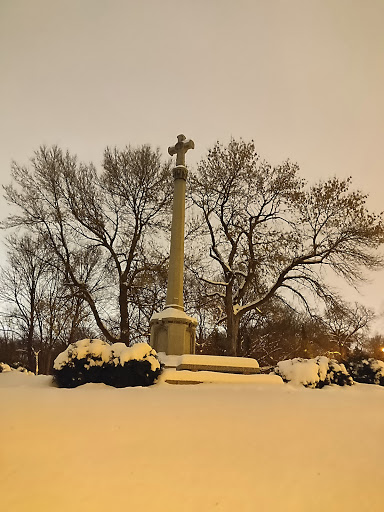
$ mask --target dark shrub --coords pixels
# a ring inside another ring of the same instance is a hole
[[[161,370],[160,368],[154,371],[152,370],[151,363],[147,360],[138,360],[132,359],[122,365],[113,366],[109,364],[106,368],[106,383],[115,387],[147,386],[152,385],[160,374]]]
[[[55,381],[59,387],[73,388],[86,383],[104,383],[115,387],[148,386],[156,381],[161,372],[161,367],[156,352],[147,343],[141,343],[128,347],[122,343],[111,345],[100,340],[82,340],[71,345],[56,358],[54,365],[54,375]]]
[[[384,386],[384,362],[382,361],[370,358],[357,361],[348,361],[345,363],[350,373],[355,381],[360,383],[375,384],[379,385]]]
[[[92,382],[88,377],[87,360],[84,358],[72,361],[68,364],[64,365],[58,370],[54,369],[54,380],[59,387],[72,388],[79,386],[88,382]]]
[[[353,385],[354,382],[352,377],[349,373],[344,364],[340,363],[334,359],[330,359],[328,363],[328,367],[326,379],[326,384],[330,385],[331,384],[335,384],[340,386],[349,385]]]

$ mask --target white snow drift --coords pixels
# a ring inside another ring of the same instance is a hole
[[[125,510],[172,512],[256,512],[381,512],[384,508],[383,482],[384,478],[384,387],[364,384],[344,387],[327,386],[322,389],[308,389],[291,385],[245,384],[201,384],[194,386],[181,386],[159,383],[154,386],[118,389],[101,384],[89,384],[73,389],[53,388],[51,377],[27,375],[17,372],[0,373],[0,509],[11,512],[97,512]]]

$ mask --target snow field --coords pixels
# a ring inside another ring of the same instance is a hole
[[[320,390],[300,388],[288,384],[280,386],[228,384],[202,384],[195,386],[160,384],[151,387],[115,389],[101,384],[90,384],[69,390],[50,387],[50,377],[24,375],[17,372],[0,374],[0,487],[2,508],[13,512],[114,511],[121,508],[172,512],[207,511],[328,511],[377,512],[384,509],[383,477],[384,387],[360,384],[350,387],[328,386]]]

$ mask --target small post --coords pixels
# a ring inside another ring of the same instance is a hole
[[[40,350],[36,351],[33,348],[33,352],[35,356],[35,375],[38,375],[39,367],[38,356],[40,352]]]

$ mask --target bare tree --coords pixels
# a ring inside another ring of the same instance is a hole
[[[44,274],[47,270],[47,259],[45,255],[45,250],[39,240],[33,240],[28,234],[19,238],[15,236],[8,237],[7,244],[9,265],[2,270],[0,290],[0,299],[11,308],[7,315],[13,318],[14,329],[18,331],[19,337],[23,339],[27,356],[27,364],[31,370],[34,366],[33,343],[35,339],[37,314],[43,291],[42,282]]]
[[[362,339],[354,354],[355,357],[360,355],[360,359],[370,357],[384,361],[384,335],[377,333],[370,337],[367,336]]]
[[[5,227],[25,227],[44,239],[46,249],[55,255],[74,295],[88,302],[98,328],[109,342],[121,341],[129,343],[131,339],[130,308],[137,310],[132,299],[143,282],[143,276],[148,276],[162,261],[154,261],[153,255],[161,251],[161,235],[169,220],[171,195],[170,163],[161,163],[160,153],[146,145],[138,148],[128,147],[122,151],[107,149],[104,154],[103,171],[99,174],[92,164],[87,165],[78,162],[76,158],[56,147],[51,148],[41,147],[32,160],[32,169],[13,163],[12,173],[15,184],[5,187],[7,200],[18,207],[19,213],[8,217]],[[85,261],[90,253],[94,255],[96,263],[92,268],[92,274],[84,280],[78,261]]]
[[[32,370],[35,365],[35,351],[40,350],[41,367],[46,374],[50,372],[53,352],[75,341],[74,334],[80,330],[90,331],[89,321],[90,311],[82,298],[73,295],[72,290],[64,283],[64,274],[58,266],[55,256],[47,252],[44,242],[41,238],[35,238],[30,234],[25,234],[18,237],[14,235],[7,238],[8,254],[8,261],[2,270],[1,275],[0,298],[3,304],[2,316],[5,329],[13,334],[13,342],[18,341],[20,346],[15,348],[26,351],[27,359],[27,366]],[[88,262],[80,271],[86,283],[92,271],[92,262],[88,256]]]
[[[352,347],[360,344],[361,338],[367,331],[375,315],[373,311],[359,303],[349,304],[339,302],[330,304],[326,310],[323,319],[329,333],[330,337],[342,359],[346,358]]]
[[[365,206],[366,195],[350,190],[351,180],[331,179],[308,188],[298,176],[298,166],[288,161],[275,168],[259,159],[253,143],[232,140],[225,148],[218,143],[199,164],[197,173],[191,180],[191,200],[201,215],[193,222],[196,238],[194,252],[202,251],[207,247],[206,258],[199,262],[194,271],[207,286],[207,292],[221,303],[222,313],[219,321],[226,322],[228,354],[239,355],[241,348],[238,336],[241,319],[251,311],[258,311],[274,297],[290,302],[295,297],[310,310],[310,295],[326,300],[335,300],[335,295],[327,284],[327,275],[332,271],[343,277],[349,284],[356,284],[364,278],[363,271],[382,268],[383,262],[375,251],[383,241],[384,231],[381,217],[368,212]]]

